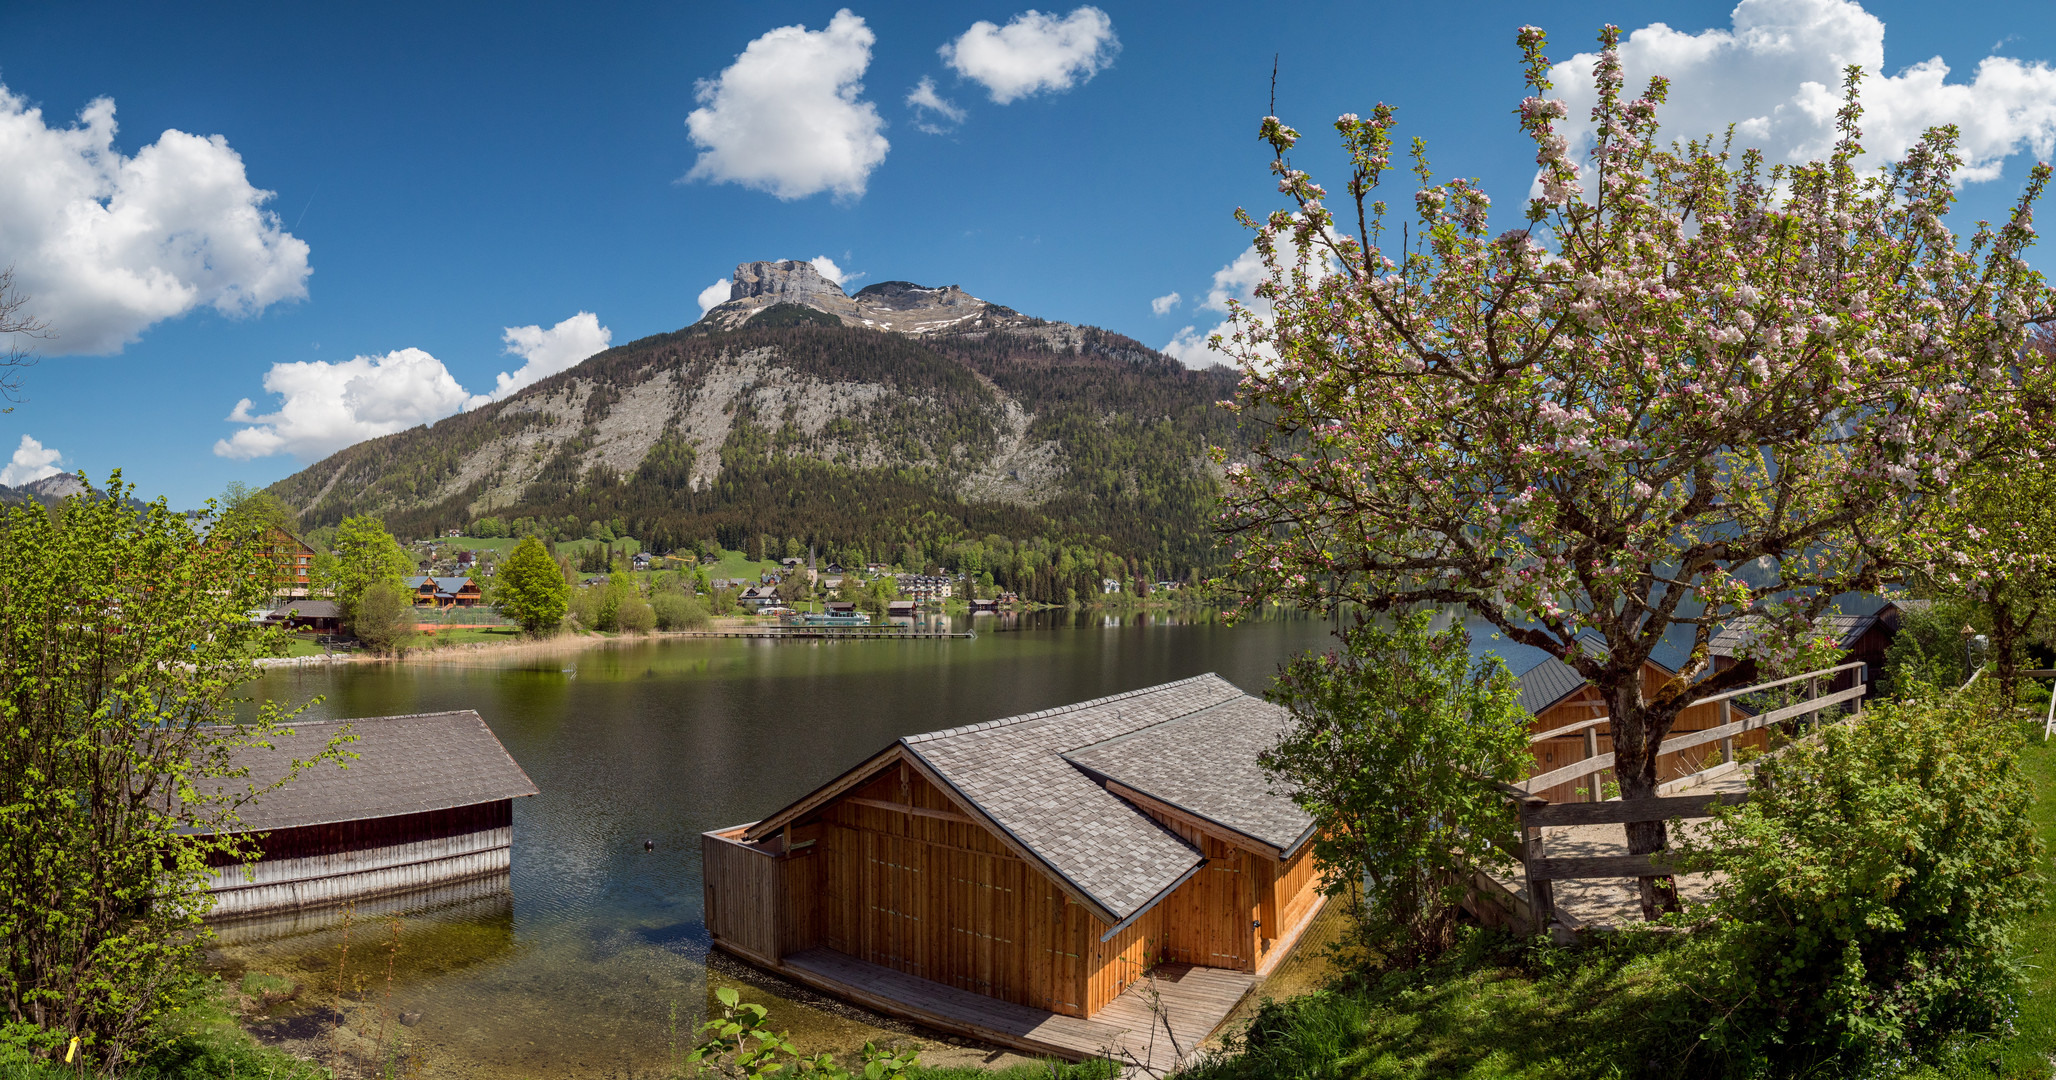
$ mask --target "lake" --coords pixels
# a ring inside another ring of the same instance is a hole
[[[1209,618],[1156,614],[1111,616],[1053,613],[955,619],[950,628],[978,630],[976,638],[893,641],[641,639],[547,657],[462,654],[448,661],[283,669],[254,684],[257,697],[291,704],[321,697],[304,715],[312,720],[477,709],[542,793],[515,803],[511,881],[451,890],[388,919],[381,904],[358,905],[346,929],[335,911],[231,926],[215,959],[231,981],[250,971],[287,977],[305,989],[256,1025],[267,1036],[304,1051],[375,1059],[403,1046],[406,1067],[417,1075],[527,1077],[655,1074],[685,1045],[708,995],[698,834],[762,818],[904,735],[1012,716],[1214,671],[1257,693],[1287,656],[1329,646],[1328,623],[1286,616],[1230,627]],[[852,1049],[879,1032],[860,1018],[755,979],[753,993],[806,1049]],[[719,984],[753,983],[749,971],[716,961]],[[347,999],[340,1025],[324,1007],[340,981]]]

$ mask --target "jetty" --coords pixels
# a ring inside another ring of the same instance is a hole
[[[957,631],[902,629],[885,627],[799,626],[771,626],[670,632],[667,636],[709,638],[760,638],[894,640],[933,639],[969,639],[977,637],[974,631]]]

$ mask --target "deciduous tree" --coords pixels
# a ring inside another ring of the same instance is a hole
[[[1990,635],[1993,665],[2005,701],[2011,702],[2019,684],[2022,648],[2056,616],[2056,467],[2049,458],[2029,459],[2023,457],[1993,464],[1968,475],[1957,500],[1942,516],[1939,541],[1933,558],[1921,568],[1923,580],[1937,596],[1960,599],[1974,606]]]
[[[403,591],[405,578],[415,570],[414,563],[388,532],[380,519],[369,514],[344,519],[337,527],[327,556],[317,559],[314,576],[315,585],[330,589],[344,623],[354,632],[360,601],[373,586],[383,584]]]
[[[512,619],[531,635],[538,635],[559,625],[568,607],[569,586],[558,563],[539,540],[531,536],[524,539],[500,566],[494,583],[494,602],[502,614]]]
[[[2048,289],[2022,258],[2049,168],[2038,164],[2008,218],[1960,243],[1945,222],[1960,164],[1954,128],[1931,129],[1897,165],[1860,172],[1858,69],[1850,69],[1837,142],[1826,160],[1788,168],[1716,139],[1668,146],[1657,138],[1664,79],[1630,100],[1623,89],[1616,28],[1602,32],[1591,161],[1573,162],[1539,29],[1519,31],[1531,94],[1517,109],[1542,171],[1522,227],[1490,233],[1487,195],[1467,179],[1433,183],[1422,144],[1415,140],[1414,222],[1403,228],[1377,195],[1392,166],[1394,113],[1387,105],[1334,123],[1351,165],[1339,218],[1325,189],[1287,159],[1300,134],[1273,117],[1260,126],[1290,208],[1249,223],[1269,277],[1256,290],[1271,316],[1240,306],[1222,345],[1240,357],[1244,383],[1232,409],[1268,430],[1246,460],[1230,462],[1221,526],[1236,544],[1231,576],[1252,604],[1277,597],[1311,608],[1405,609],[1424,602],[1466,606],[1510,639],[1557,656],[1603,694],[1624,798],[1654,798],[1661,743],[1684,707],[1758,678],[1753,661],[1711,674],[1707,644],[1713,628],[1743,612],[1766,618],[1765,654],[1798,641],[1838,592],[1871,590],[1926,557],[1934,522],[1968,466],[2012,454],[2031,438],[2030,406],[2051,400],[2049,358],[2026,346],[2031,324],[2052,318]],[[1641,667],[1663,641],[1681,634],[1690,645],[1678,678],[1645,693]],[[1663,824],[1627,826],[1631,853],[1663,848]],[[1644,880],[1645,911],[1675,903],[1665,880]],[[1575,646],[1582,633],[1603,639],[1603,653]]]
[[[243,841],[219,837],[235,829],[237,808],[259,792],[230,759],[236,749],[267,744],[290,714],[271,701],[256,702],[237,724],[235,688],[257,674],[251,660],[278,645],[283,632],[256,627],[246,615],[269,590],[270,558],[258,544],[204,540],[161,502],[138,510],[116,472],[102,496],[74,496],[55,512],[33,505],[0,510],[0,824],[0,1025],[22,1025],[8,1033],[59,1054],[73,1036],[80,1038],[87,1070],[117,1074],[130,1052],[200,979],[210,858],[249,854]],[[341,744],[332,742],[316,759],[338,757]]]

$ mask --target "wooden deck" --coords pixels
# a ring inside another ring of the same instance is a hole
[[[877,1011],[1026,1052],[1074,1060],[1105,1056],[1149,1076],[1161,1076],[1186,1062],[1257,983],[1253,974],[1184,964],[1164,964],[1132,986],[1091,1019],[1071,1017],[1003,1001],[920,978],[820,947],[788,955],[776,968],[783,975]]]

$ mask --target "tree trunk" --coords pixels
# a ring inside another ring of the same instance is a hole
[[[1616,778],[1623,802],[1656,799],[1658,783],[1657,761],[1662,739],[1670,725],[1669,718],[1653,714],[1643,703],[1640,684],[1640,671],[1630,673],[1626,684],[1612,688],[1607,695],[1610,706],[1609,727],[1613,738]],[[1663,875],[1638,879],[1641,908],[1646,921],[1680,910],[1674,877]],[[1648,855],[1667,849],[1667,824],[1661,820],[1628,823],[1624,826],[1629,855]]]
[[[2016,700],[2019,677],[2016,651],[2019,643],[2040,616],[2038,607],[2030,608],[2025,617],[2016,619],[2010,604],[1996,596],[1987,602],[1992,620],[1992,659],[1996,667],[2002,701],[2010,708]]]

